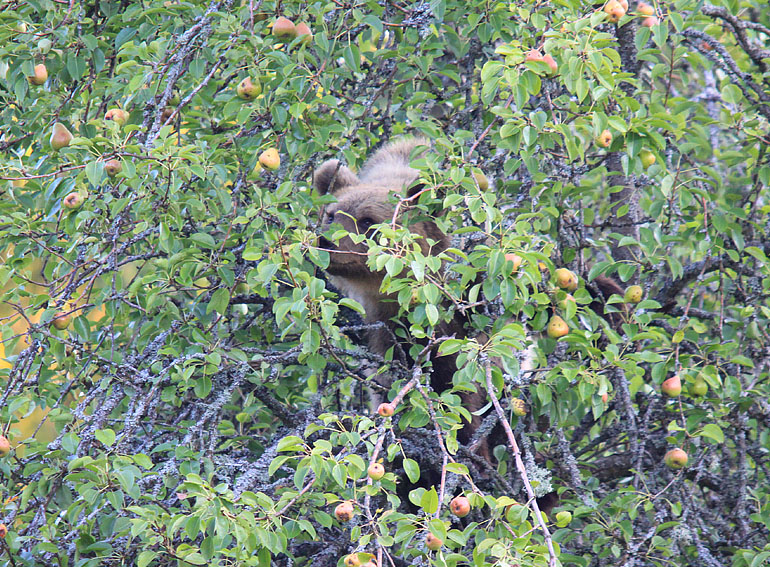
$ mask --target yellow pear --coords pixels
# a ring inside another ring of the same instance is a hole
[[[271,147],[264,151],[259,157],[259,163],[266,168],[273,171],[277,170],[280,166],[280,157],[276,148]]]
[[[32,76],[27,77],[30,83],[34,85],[43,85],[46,81],[48,77],[48,73],[47,69],[45,65],[41,63],[35,66],[33,72]]]
[[[637,285],[633,285],[628,287],[625,291],[624,296],[624,301],[627,303],[637,304],[642,300],[644,292],[641,286]]]
[[[463,495],[457,495],[450,503],[450,511],[456,516],[460,518],[467,516],[471,510],[471,506],[468,498]]]
[[[551,75],[556,74],[558,70],[558,64],[553,57],[549,54],[545,54],[542,60],[549,66]]]
[[[609,0],[605,6],[604,11],[607,15],[609,20],[614,23],[617,23],[626,13],[627,9],[624,9],[623,5],[617,0]]]
[[[373,480],[377,481],[383,478],[385,474],[385,470],[383,465],[379,463],[372,463],[368,468],[367,472],[369,477]]]
[[[11,446],[9,441],[7,437],[0,435],[0,457],[4,457],[9,454],[11,450]]]
[[[512,273],[515,273],[518,269],[522,262],[522,258],[516,254],[510,253],[506,253],[504,257],[506,261],[512,261],[513,265]]]
[[[339,504],[335,509],[335,515],[337,519],[341,522],[345,522],[349,521],[353,518],[355,511],[352,503],[348,501]]]
[[[281,16],[273,23],[272,30],[273,35],[279,38],[292,39],[297,36],[297,29],[293,22],[287,18]]]
[[[114,108],[108,110],[105,115],[105,120],[111,120],[121,126],[127,122],[129,116],[128,112],[122,109],[118,108]]]
[[[676,448],[668,451],[664,456],[664,462],[669,468],[677,470],[682,468],[687,465],[688,460],[688,456],[686,452],[680,448]]]
[[[438,551],[443,545],[443,540],[431,533],[428,533],[425,539],[425,544],[428,549],[432,551]]]
[[[638,13],[647,16],[652,16],[656,13],[654,7],[650,5],[643,2],[640,2],[637,7]]]
[[[395,409],[393,404],[385,402],[386,403],[381,403],[378,407],[377,412],[380,416],[385,417],[390,417],[395,414]]]
[[[664,381],[661,387],[661,392],[670,397],[676,397],[681,394],[682,388],[681,380],[678,374],[675,374],[674,376]]]
[[[312,40],[313,36],[312,32],[309,26],[303,22],[299,22],[295,27],[296,36],[300,38],[300,42],[305,45],[309,44]]]
[[[64,147],[68,146],[73,138],[71,133],[63,124],[56,122],[53,126],[52,133],[50,139],[51,148],[57,151]]]
[[[75,209],[80,207],[85,201],[85,197],[76,191],[68,194],[62,200],[62,207],[69,209]]]
[[[557,339],[566,335],[569,333],[569,328],[567,324],[560,316],[554,315],[550,320],[547,327],[547,332],[548,336],[552,338]]]
[[[609,147],[612,141],[612,135],[609,130],[605,129],[596,139],[596,144],[601,147],[605,148]]]
[[[576,290],[578,286],[578,277],[571,270],[564,268],[558,268],[555,273],[557,285],[561,288],[571,292]]]
[[[525,61],[543,61],[543,57],[542,53],[538,50],[537,49],[533,49],[529,51],[528,51],[525,57]]]

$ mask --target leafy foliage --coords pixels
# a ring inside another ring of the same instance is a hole
[[[63,2],[0,3],[0,234],[5,262],[0,268],[2,349],[0,419],[14,449],[1,459],[0,518],[9,531],[0,544],[2,565],[339,565],[350,552],[383,565],[763,565],[770,559],[769,262],[770,14],[761,0],[654,1],[654,20],[644,20],[635,2],[615,25],[599,5],[573,0],[382,2]],[[360,304],[337,293],[324,274],[330,255],[316,245],[319,208],[334,199],[311,192],[311,171],[329,156],[358,168],[373,149],[406,133],[430,138],[432,151],[414,161],[426,186],[408,214],[435,216],[454,244],[442,257],[424,257],[404,226],[383,224],[369,244],[371,269],[386,273],[383,287],[401,307],[400,344],[413,355],[385,360],[367,350]],[[607,321],[589,308],[599,274],[644,287],[644,299],[635,305],[612,296]],[[473,448],[456,437],[468,413],[458,393],[474,389],[490,400]],[[431,390],[428,344],[459,358],[452,391]],[[394,417],[372,415],[366,400],[377,371],[392,374]],[[280,14],[311,26],[312,37],[276,38],[270,28]],[[471,314],[467,337],[442,337],[435,329],[459,311]],[[555,284],[554,271],[566,265],[582,277],[572,303]],[[541,334],[554,310],[570,323],[570,333],[558,341]],[[672,447],[683,447],[690,460],[683,470],[667,469],[662,456]],[[463,491],[474,509],[463,521],[450,515],[448,502]],[[48,140],[57,121],[75,136],[57,152]],[[661,394],[661,383],[678,373],[684,392],[673,399]],[[260,153],[276,147],[281,163],[275,171],[259,166]],[[253,101],[238,95],[236,87],[247,77],[262,90]],[[345,500],[355,504],[352,522],[335,519],[334,507]],[[535,343],[537,368],[522,371],[521,358],[528,343]],[[367,478],[367,467],[381,458],[387,472],[380,481]],[[475,452],[484,434],[493,450],[491,462]],[[554,501],[558,506],[542,516],[533,495]],[[439,552],[426,549],[429,532],[444,542]],[[104,118],[114,108],[127,111],[126,122]],[[607,149],[594,142],[607,129],[613,136]],[[44,81],[28,81],[42,63],[48,73]],[[557,71],[528,52],[552,55]],[[123,169],[114,175],[104,165],[115,158]],[[494,428],[499,420],[511,425],[506,435]],[[524,259],[513,271],[509,253]]]

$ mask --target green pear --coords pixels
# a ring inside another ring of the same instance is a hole
[[[40,53],[45,54],[49,52],[53,45],[51,40],[47,38],[43,38],[39,40],[37,46]]]
[[[643,167],[646,169],[655,163],[656,157],[651,151],[644,149],[639,154]]]
[[[52,325],[58,330],[63,330],[68,327],[72,320],[72,315],[68,313],[60,313],[55,315],[52,321]]]
[[[565,527],[571,522],[572,518],[572,513],[568,511],[561,511],[556,514],[556,519],[557,527]]]
[[[61,123],[58,122],[53,125],[52,133],[50,139],[50,144],[53,150],[57,151],[64,147],[68,146],[73,138],[73,136],[69,130]]]
[[[690,392],[692,396],[699,397],[704,397],[708,392],[708,385],[704,378],[700,375],[698,375],[695,380],[693,384],[690,385]]]
[[[122,171],[122,165],[120,160],[112,159],[105,162],[104,166],[105,170],[109,177],[114,177]]]
[[[560,316],[555,315],[551,317],[551,318],[547,326],[547,332],[548,336],[552,338],[557,339],[566,335],[569,333],[569,327],[567,324]]]
[[[258,80],[253,81],[249,76],[240,82],[236,89],[237,95],[240,98],[246,100],[254,100],[261,92],[261,86]]]
[[[688,460],[688,456],[686,452],[680,448],[670,449],[665,455],[664,458],[664,462],[669,468],[674,469],[680,469],[687,465]]]
[[[489,189],[489,181],[484,172],[478,171],[471,172],[477,183],[480,190],[485,191]]]
[[[624,296],[624,301],[627,303],[637,304],[642,300],[644,292],[642,287],[638,285],[633,285],[628,287],[625,291]]]

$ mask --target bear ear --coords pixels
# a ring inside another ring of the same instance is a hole
[[[313,178],[313,184],[320,195],[324,195],[328,193],[335,193],[344,187],[358,183],[358,178],[350,169],[340,163],[337,159],[325,161],[314,173]]]

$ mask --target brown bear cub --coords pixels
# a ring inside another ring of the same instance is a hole
[[[322,227],[326,232],[334,222],[350,234],[366,234],[372,225],[391,221],[394,213],[390,193],[404,191],[418,178],[419,172],[409,166],[411,153],[419,146],[427,146],[428,142],[423,139],[416,138],[397,141],[382,148],[369,159],[357,176],[348,168],[339,164],[339,160],[329,160],[320,166],[314,176],[314,185],[321,196],[331,192],[338,201],[327,206],[323,212]],[[330,264],[326,271],[332,276],[333,283],[347,296],[359,302],[365,308],[367,322],[381,321],[386,322],[398,314],[398,304],[380,293],[383,274],[373,273],[367,266],[367,247],[365,241],[356,245],[350,237],[343,237],[336,246],[324,238],[320,239],[322,247],[332,250],[330,257]],[[449,240],[432,221],[423,221],[410,225],[410,232],[425,237],[419,240],[424,255],[438,254],[448,248]]]
[[[336,160],[330,160],[321,165],[314,174],[314,185],[321,196],[331,192],[338,201],[327,205],[323,212],[322,227],[325,232],[334,232],[330,225],[337,224],[350,234],[366,234],[374,224],[391,223],[395,211],[391,192],[411,196],[418,188],[409,188],[420,174],[408,164],[420,147],[428,147],[427,139],[407,138],[388,144],[373,154],[357,175]],[[369,349],[383,356],[394,344],[395,317],[399,314],[399,302],[380,291],[384,273],[371,272],[367,264],[367,246],[365,241],[357,244],[347,235],[336,245],[323,237],[319,241],[320,246],[330,250],[330,263],[327,269],[333,283],[343,294],[359,302],[364,307],[366,323],[385,322],[389,327],[368,332]],[[437,255],[449,247],[449,239],[431,220],[420,220],[409,225],[410,232],[423,237],[418,240],[424,255]],[[432,353],[431,385],[437,393],[450,388],[456,368],[454,355],[438,357]],[[465,336],[463,319],[458,313],[453,320],[436,329],[436,336]],[[464,393],[461,396],[468,411],[474,411],[483,405],[481,396]],[[474,423],[460,431],[459,439],[466,442],[478,424]],[[407,365],[412,360],[402,360]]]

